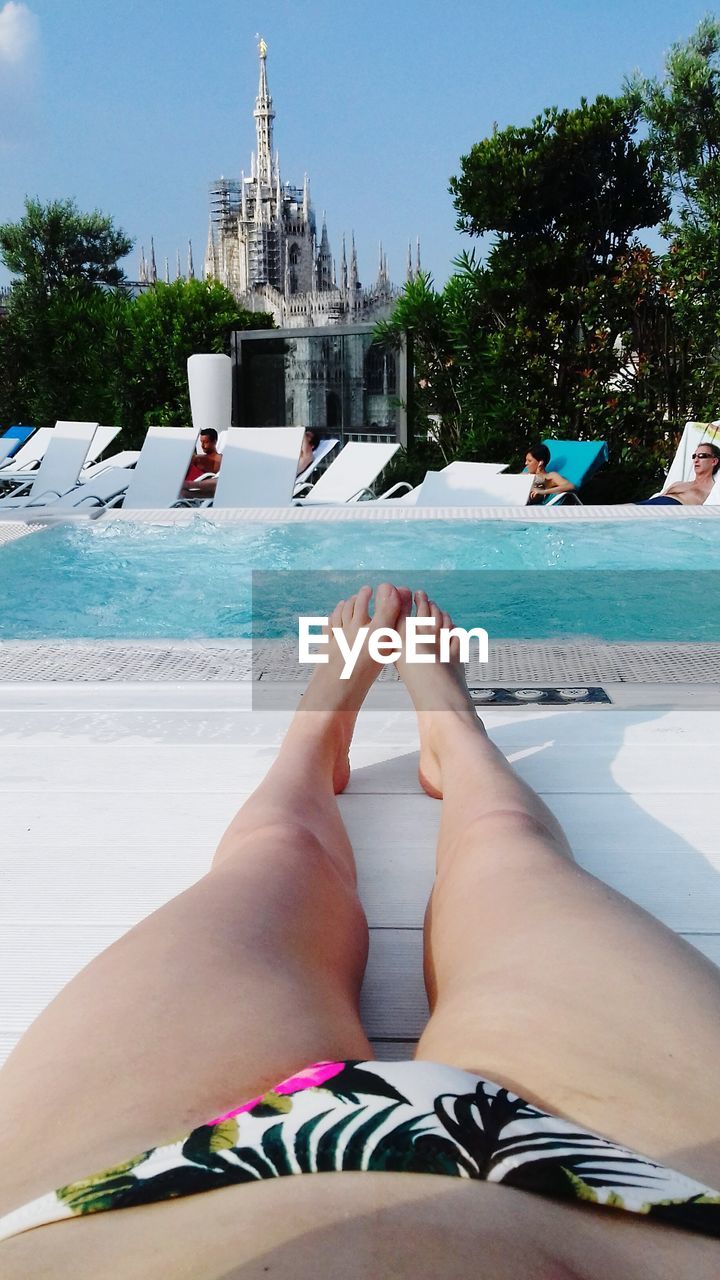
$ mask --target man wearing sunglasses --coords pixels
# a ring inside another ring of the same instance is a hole
[[[694,479],[686,482],[676,482],[667,487],[661,494],[637,505],[699,505],[704,504],[713,488],[716,474],[720,468],[720,447],[702,441],[692,455],[694,471]]]

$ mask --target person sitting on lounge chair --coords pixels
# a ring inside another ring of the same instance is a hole
[[[660,494],[638,503],[637,505],[701,505],[705,503],[714,486],[716,474],[720,468],[720,448],[703,441],[692,455],[694,471],[694,480],[674,483],[670,485]]]
[[[222,461],[222,456],[217,449],[218,433],[213,427],[200,432],[200,442],[201,452],[194,454],[184,480],[181,497],[206,497],[214,495],[216,484],[215,477],[219,471]]]
[[[525,462],[526,470],[535,476],[535,478],[528,502],[535,502],[541,501],[552,494],[573,491],[576,487],[557,471],[547,472],[545,469],[550,460],[551,454],[547,446],[543,444],[537,444],[528,449]]]
[[[310,466],[313,461],[315,451],[320,443],[321,435],[318,430],[311,429],[307,429],[304,434],[297,469],[297,476],[302,473]]]

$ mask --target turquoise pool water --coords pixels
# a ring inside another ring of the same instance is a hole
[[[190,525],[147,526],[120,521],[53,527],[0,547],[0,638],[174,639],[251,637],[251,569],[281,571],[273,601],[265,590],[257,608],[256,634],[281,635],[295,630],[297,614],[321,611],[366,580],[403,579],[413,586],[428,581],[458,623],[468,626],[485,625],[491,637],[563,638],[586,635],[611,640],[720,640],[720,520],[556,524],[501,522],[326,522],[216,525],[200,516]],[[318,571],[331,570],[340,576],[330,579]]]

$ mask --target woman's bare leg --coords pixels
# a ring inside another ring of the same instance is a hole
[[[148,918],[96,959],[68,985],[29,1030],[0,1074],[0,1213],[49,1190],[112,1165],[226,1111],[316,1060],[372,1056],[358,1016],[358,997],[367,954],[367,924],[356,894],[353,855],[334,798],[348,779],[347,753],[357,712],[379,668],[364,652],[350,680],[339,682],[339,651],[332,645],[330,665],[318,667],[273,767],[223,837],[210,873]],[[369,587],[337,608],[332,620],[350,635],[368,621]],[[393,588],[379,589],[374,622],[393,627],[400,609],[400,596]]]
[[[519,779],[488,738],[471,704],[460,665],[414,666],[398,664],[418,709],[421,739],[421,780],[431,794],[443,796],[436,879],[426,921],[426,980],[433,1013],[418,1046],[418,1057],[458,1065],[505,1084],[526,1098],[720,1187],[720,1101],[717,1088],[717,1065],[720,1060],[720,971],[651,916],[577,866],[558,823],[537,795]],[[417,610],[449,625],[451,620],[418,594]]]

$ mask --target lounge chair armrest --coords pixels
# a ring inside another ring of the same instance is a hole
[[[401,492],[410,492],[414,486],[408,482],[397,482],[386,491],[379,496],[381,500],[388,499]]]
[[[550,495],[542,505],[547,507],[562,502],[571,502],[579,505],[583,505],[575,490],[569,490]]]
[[[103,506],[108,505],[105,500],[101,496],[93,494],[84,494],[77,502],[72,504],[74,508],[78,508],[85,504],[93,504],[99,506]]]
[[[377,500],[377,496],[373,489],[369,487],[363,487],[354,493],[346,500],[348,504],[352,504],[361,500],[364,498],[367,500]]]
[[[61,492],[48,489],[37,495],[32,495],[31,499],[24,504],[28,507],[43,506],[48,505],[47,499],[51,498],[56,500],[62,496]]]

